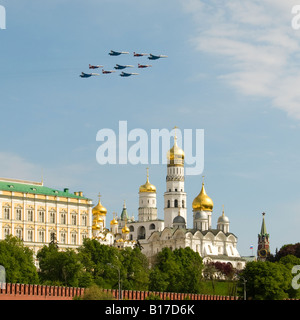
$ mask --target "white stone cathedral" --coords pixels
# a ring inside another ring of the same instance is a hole
[[[164,220],[158,218],[156,200],[156,187],[149,182],[149,173],[147,167],[147,182],[139,187],[139,197],[138,220],[128,216],[127,209],[124,201],[122,213],[119,217],[114,217],[110,224],[111,230],[105,228],[105,222],[106,210],[101,204],[99,198],[99,203],[93,210],[93,237],[97,239],[104,244],[115,246],[120,248],[131,247],[138,245],[142,248],[142,252],[146,255],[151,263],[155,257],[155,255],[165,247],[172,249],[183,248],[189,247],[200,254],[203,259],[204,263],[218,261],[232,264],[233,267],[240,270],[244,268],[245,264],[245,260],[241,258],[237,248],[237,237],[229,231],[229,218],[224,214],[224,208],[222,214],[218,219],[216,229],[212,228],[213,201],[206,193],[203,182],[201,191],[192,202],[193,228],[189,229],[186,224],[187,218],[186,195],[184,187],[184,151],[177,144],[177,139],[175,135],[174,140],[174,146],[168,151],[167,156],[168,160],[166,182],[166,190],[164,194]]]

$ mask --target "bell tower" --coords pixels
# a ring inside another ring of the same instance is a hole
[[[172,227],[174,218],[178,215],[178,208],[181,207],[180,214],[187,222],[186,196],[184,189],[184,159],[185,155],[183,150],[177,146],[177,140],[176,131],[177,127],[175,127],[174,144],[172,148],[168,151],[167,156],[168,163],[167,166],[166,187],[166,191],[164,194],[164,213],[165,227]]]

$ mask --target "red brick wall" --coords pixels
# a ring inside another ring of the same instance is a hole
[[[61,287],[55,286],[36,285],[26,284],[13,284],[7,283],[5,289],[0,289],[0,300],[72,300],[76,296],[83,296],[84,292],[84,288]],[[129,290],[122,290],[122,298],[128,300],[145,300],[150,294],[159,296],[163,300],[186,300],[184,299],[193,300],[237,300],[237,297],[229,296],[206,295],[198,294],[177,293],[163,292],[137,291]],[[104,289],[104,292],[111,293],[118,300],[118,290],[112,289]]]

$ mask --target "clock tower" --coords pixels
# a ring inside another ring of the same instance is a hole
[[[269,234],[267,233],[265,221],[264,219],[265,213],[262,213],[263,217],[263,218],[260,235],[259,233],[258,236],[258,241],[257,260],[260,261],[266,261],[266,258],[270,255],[269,238]]]

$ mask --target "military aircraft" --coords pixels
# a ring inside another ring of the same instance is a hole
[[[138,73],[129,73],[121,72],[120,76],[125,77],[131,76],[132,75],[138,75]]]
[[[106,72],[103,68],[102,70],[103,75],[104,74],[108,74],[116,72],[117,71],[111,70],[106,70]]]
[[[89,74],[82,72],[80,76],[80,77],[84,78],[88,78],[92,76],[98,76],[101,74],[95,73],[91,73]]]
[[[124,69],[129,67],[133,68],[135,66],[131,65],[122,65],[116,64],[116,66],[114,68],[118,70]]]
[[[156,60],[160,58],[167,58],[167,56],[165,55],[155,55],[149,54],[151,55],[147,58],[151,60]]]
[[[93,65],[89,64],[89,69],[94,69],[101,68],[104,66],[100,65]]]
[[[144,53],[139,53],[133,52],[134,57],[139,57],[148,55],[150,54]]]
[[[152,65],[144,65],[138,64],[138,68],[143,68],[152,67]]]
[[[109,53],[109,55],[114,56],[118,56],[122,54],[129,54],[129,52],[122,52],[124,51],[119,52],[111,50]]]

